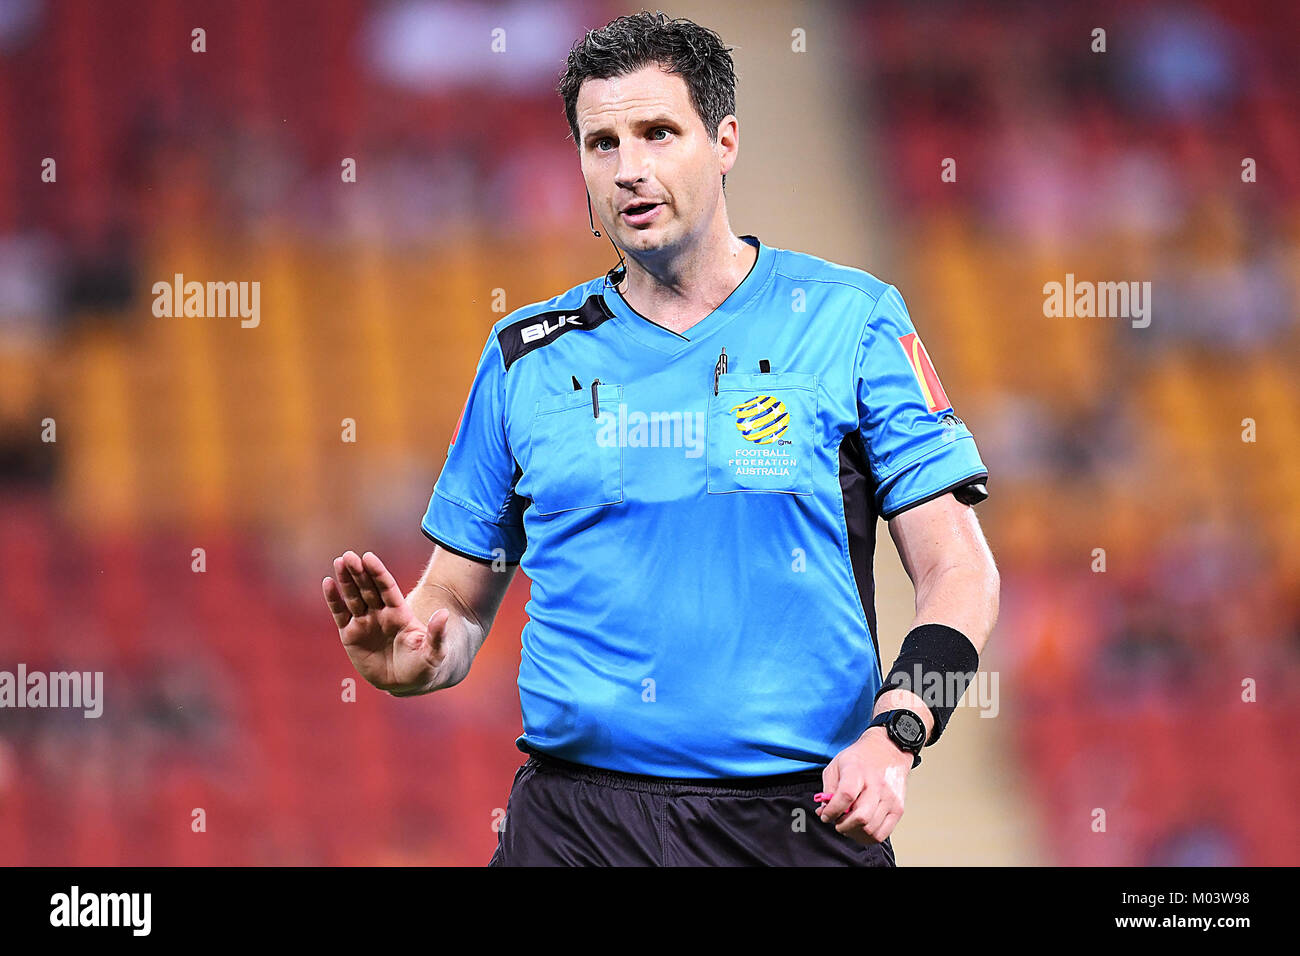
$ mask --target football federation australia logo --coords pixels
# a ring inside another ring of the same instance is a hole
[[[758,444],[770,444],[777,441],[787,430],[789,423],[789,414],[784,404],[779,400],[771,396],[760,395],[733,407],[729,410],[736,415],[736,425],[742,436],[748,441]]]

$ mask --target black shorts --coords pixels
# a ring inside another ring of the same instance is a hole
[[[718,783],[627,774],[578,765],[534,752],[516,773],[490,866],[895,866],[890,839],[864,847],[817,818],[813,795],[823,789],[820,769],[766,777],[731,779]]]

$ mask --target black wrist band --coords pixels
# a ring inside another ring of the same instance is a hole
[[[933,745],[940,737],[957,705],[978,669],[979,656],[972,642],[957,629],[941,624],[923,624],[910,631],[903,641],[900,653],[883,682],[873,701],[891,690],[906,689],[917,695],[926,704],[934,719],[934,726],[926,745]]]

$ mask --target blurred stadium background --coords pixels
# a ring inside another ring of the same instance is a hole
[[[105,671],[105,713],[0,710],[0,864],[486,864],[519,755],[516,673],[528,582],[520,574],[468,682],[443,695],[399,702],[362,684],[355,704],[340,700],[348,666],[318,585],[343,549],[376,550],[409,590],[431,551],[418,526],[503,288],[508,310],[548,297],[612,266],[611,246],[588,232],[583,184],[554,84],[566,51],[582,31],[639,8],[600,2],[470,4],[424,0],[255,0],[221,3],[0,0],[0,669]],[[712,26],[735,48],[743,150],[727,189],[734,230],[866,269],[898,286],[993,474],[981,517],[1003,572],[1003,614],[982,665],[999,676],[996,718],[965,707],[909,786],[908,813],[893,838],[903,863],[1297,864],[1300,791],[1300,406],[1296,370],[1300,275],[1300,6],[1226,0],[1200,3],[683,4],[667,11]],[[190,279],[262,282],[261,322],[153,316],[151,286],[180,272]],[[1078,278],[1153,281],[1153,321],[1043,317],[1043,284]],[[877,559],[883,651],[892,659],[911,616],[911,588],[886,540]],[[1090,52],[1093,28],[1106,28],[1108,53]],[[357,159],[357,183],[341,183],[342,158]],[[57,159],[57,183],[39,181],[43,158]],[[940,182],[942,158],[956,158],[957,182]],[[190,52],[192,28],[205,28],[207,53]],[[190,832],[193,808],[206,810],[207,833]],[[1257,161],[1258,182],[1241,182],[1244,157]],[[506,53],[489,52],[492,29],[504,29]],[[356,420],[357,442],[340,441],[343,418]],[[1258,702],[1241,702],[1244,679],[1258,682]],[[57,422],[57,443],[41,441],[43,419]],[[207,572],[192,572],[193,548],[205,549]],[[805,30],[807,53],[791,52],[793,30]]]

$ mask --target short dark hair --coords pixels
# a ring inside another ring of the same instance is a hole
[[[576,104],[581,84],[588,79],[605,79],[624,75],[653,64],[682,77],[688,88],[695,110],[702,120],[711,141],[716,141],[717,130],[724,117],[735,112],[735,72],[730,50],[716,32],[683,18],[668,18],[664,13],[643,11],[638,14],[618,17],[599,29],[591,30],[572,47],[557,88],[564,102],[566,115],[575,144],[580,146],[576,112]]]

